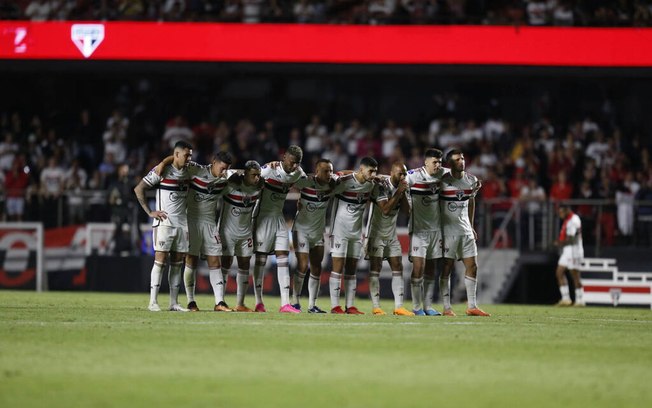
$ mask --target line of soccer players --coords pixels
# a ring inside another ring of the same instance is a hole
[[[249,160],[241,171],[231,170],[232,156],[226,152],[216,153],[208,166],[191,162],[192,145],[181,141],[175,144],[174,153],[149,172],[135,188],[137,198],[142,207],[153,220],[153,240],[155,258],[151,273],[149,311],[161,311],[157,299],[164,267],[169,257],[170,311],[198,311],[194,290],[199,256],[205,254],[215,298],[214,311],[266,312],[263,296],[263,275],[268,255],[274,252],[281,297],[280,313],[301,313],[300,293],[308,274],[308,313],[327,313],[316,305],[319,293],[326,227],[326,214],[330,203],[331,213],[329,234],[332,264],[329,281],[330,311],[335,314],[364,314],[355,305],[357,263],[362,254],[370,260],[369,282],[374,315],[387,314],[380,308],[379,276],[383,260],[387,260],[392,271],[392,289],[395,301],[393,315],[442,315],[432,307],[437,266],[441,265],[440,286],[444,315],[454,316],[450,301],[450,276],[455,260],[463,260],[468,304],[466,315],[490,316],[476,306],[477,245],[473,224],[476,194],[481,185],[478,179],[465,171],[464,154],[458,150],[451,150],[445,158],[449,168],[442,168],[443,153],[436,148],[425,151],[424,167],[408,171],[403,163],[393,163],[390,175],[377,175],[378,162],[370,157],[363,157],[357,170],[334,173],[332,163],[325,159],[318,160],[313,174],[307,175],[300,166],[303,150],[295,145],[288,147],[281,160],[262,165]],[[409,214],[412,310],[404,308],[402,252],[396,231],[397,216],[401,210]],[[291,296],[291,277],[289,267],[289,234],[283,214],[287,194],[293,187],[301,192],[292,228],[297,264]],[[234,255],[238,262],[236,306],[231,309],[224,300],[224,289]],[[250,259],[256,253],[253,274],[255,306],[252,310],[244,304],[249,282]],[[156,210],[151,209],[145,195],[146,189],[156,189]],[[188,302],[187,308],[181,306],[177,300],[183,278]],[[366,232],[363,237],[364,212],[370,202]],[[343,309],[340,303],[342,280],[345,300]],[[220,196],[222,201],[218,218],[216,212]]]

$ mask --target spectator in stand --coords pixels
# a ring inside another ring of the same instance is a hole
[[[34,0],[29,3],[25,9],[24,13],[26,17],[33,21],[45,21],[49,19],[52,11],[52,3],[48,0]]]
[[[550,9],[547,0],[529,0],[526,5],[527,21],[529,25],[536,26],[540,26],[549,25],[550,19]]]
[[[535,234],[541,230],[541,216],[543,209],[543,205],[546,199],[546,194],[543,188],[538,182],[536,178],[536,174],[528,174],[527,179],[527,184],[521,188],[521,193],[519,199],[523,203],[525,211],[521,211],[521,220],[522,242],[524,244],[528,242],[531,249],[536,239]]]
[[[555,181],[550,190],[550,198],[553,200],[561,201],[570,199],[573,194],[573,186],[568,182],[566,173],[562,171],[558,173]]]
[[[304,151],[306,154],[306,158],[308,161],[313,157],[319,156],[325,147],[325,143],[328,132],[326,127],[321,123],[321,119],[319,115],[312,115],[310,123],[305,128],[305,140]],[[266,160],[262,161],[258,161],[265,163],[271,160]]]
[[[65,187],[65,174],[63,170],[59,165],[58,159],[53,156],[48,159],[48,166],[40,173],[40,179],[41,213],[45,228],[52,228],[58,225],[63,208],[63,199],[62,195]]]
[[[195,136],[191,129],[187,125],[185,120],[182,115],[178,114],[171,119],[168,123],[162,138],[167,148],[172,149],[178,141],[184,141],[193,145]]]
[[[219,16],[219,20],[223,22],[230,22],[232,23],[241,22],[243,13],[242,8],[242,4],[241,0],[225,0],[221,11]]]
[[[507,184],[509,190],[509,194],[511,198],[515,198],[516,199],[520,197],[523,187],[527,186],[527,181],[524,176],[524,168],[516,168]]]
[[[389,118],[386,123],[386,125],[381,132],[382,142],[382,157],[388,157],[393,154],[395,149],[399,144],[400,139],[403,137],[404,133],[403,129],[397,127],[395,121]]]
[[[24,157],[18,156],[15,157],[10,170],[3,173],[4,181],[4,188],[6,196],[6,215],[8,221],[14,221],[18,222],[23,221],[23,217],[25,210],[25,197],[30,183],[29,170],[25,165],[24,161]]]
[[[337,171],[347,169],[351,167],[348,157],[345,153],[341,143],[340,143],[331,139],[322,155],[322,158],[329,160],[333,165],[334,170]]]
[[[614,213],[613,205],[604,205],[602,209],[602,214],[598,222],[601,228],[601,238],[605,246],[613,246],[615,241],[616,223],[616,217]],[[600,173],[600,182],[597,191],[597,197],[603,200],[611,201],[615,200],[615,191],[613,183],[609,178],[606,171],[603,169]]]
[[[631,171],[626,173],[623,180],[619,185],[615,193],[615,198],[617,209],[617,221],[619,233],[621,238],[631,244],[631,238],[634,232],[634,223],[635,219],[634,208],[634,203],[635,197],[640,189],[640,184],[634,180],[634,176]]]
[[[593,243],[595,240],[595,228],[596,206],[590,203],[585,203],[577,205],[576,212],[583,221],[584,226],[583,227],[584,237],[587,243]],[[590,201],[597,198],[596,194],[589,179],[584,178],[580,184],[578,191],[574,194],[573,198]]]
[[[356,157],[359,158],[366,156],[383,158],[381,141],[377,139],[371,131],[367,131],[364,137],[358,141]]]
[[[6,132],[3,140],[0,144],[0,172],[6,171],[11,169],[15,158],[18,152],[19,148],[18,144],[14,140],[12,132]]]
[[[73,224],[80,224],[85,221],[84,204],[84,198],[81,193],[87,188],[87,182],[88,176],[85,170],[81,167],[78,159],[74,159],[69,169],[64,173],[65,187],[65,191],[67,196],[68,218],[68,223]]]
[[[593,136],[593,140],[588,144],[584,153],[587,156],[594,160],[597,166],[597,167],[601,168],[605,157],[608,153],[609,149],[609,145],[605,140],[603,133],[598,130],[594,134],[592,130],[584,133],[590,138]]]
[[[127,156],[127,148],[125,144],[126,134],[118,122],[113,122],[110,128],[105,131],[103,135],[104,149],[104,156],[111,154],[115,162],[122,162],[126,160]]]
[[[574,12],[570,0],[561,0],[554,8],[552,16],[552,24],[555,26],[574,26],[575,22]]]

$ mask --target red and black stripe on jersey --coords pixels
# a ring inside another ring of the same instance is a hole
[[[361,193],[345,191],[340,194],[337,194],[336,197],[340,200],[353,204],[361,204],[365,203],[369,200],[370,196],[370,192]]]
[[[158,186],[158,188],[162,190],[173,191],[188,191],[188,184],[187,180],[183,180],[171,179],[166,178],[161,180]]]
[[[236,194],[227,194],[222,198],[227,202],[232,205],[237,207],[246,208],[253,207],[258,199],[258,195],[244,196]]]
[[[419,195],[424,196],[435,195],[439,193],[439,182],[433,182],[431,183],[417,183],[413,184],[410,188],[410,195]]]
[[[264,187],[269,190],[278,193],[283,194],[287,194],[289,190],[290,185],[284,183],[272,178],[268,178],[266,179],[265,180]]]
[[[198,192],[205,194],[217,195],[221,193],[228,183],[227,180],[214,184],[209,186],[210,183],[208,183],[194,176],[191,181],[190,188]]]
[[[332,190],[323,191],[319,191],[311,188],[306,187],[301,190],[301,198],[308,201],[317,202],[325,202],[329,200]]]
[[[461,190],[458,189],[454,190],[442,190],[440,198],[444,201],[467,201],[472,197],[473,193],[473,189],[469,189]]]

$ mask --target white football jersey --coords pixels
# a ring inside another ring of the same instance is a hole
[[[411,204],[412,204],[409,226],[410,233],[415,232],[433,232],[441,230],[441,224],[439,202],[440,180],[447,170],[440,168],[435,175],[428,174],[424,166],[417,169],[409,170],[406,179],[409,186]]]
[[[223,200],[219,220],[219,230],[222,237],[226,235],[239,239],[251,238],[253,229],[252,212],[260,196],[261,192],[259,185],[251,186],[247,186],[242,183],[237,183],[228,182],[223,191]]]
[[[325,220],[326,214],[330,200],[334,193],[336,185],[335,182],[324,184],[318,183],[313,176],[308,176],[300,179],[294,186],[300,190],[300,198],[298,202],[298,209],[295,216],[292,230],[304,232],[308,234],[323,234],[325,229]]]
[[[443,231],[444,235],[448,236],[473,235],[473,227],[470,220],[468,210],[469,200],[474,199],[481,185],[476,176],[464,171],[460,179],[455,178],[451,173],[447,173],[442,177],[441,184],[440,198],[441,204]]]
[[[261,171],[261,178],[264,179],[264,187],[255,212],[255,217],[261,217],[269,215],[276,216],[282,215],[282,211],[285,201],[287,195],[292,186],[300,179],[307,176],[301,167],[290,174],[286,173],[280,161],[275,161],[262,166]]]
[[[363,218],[366,205],[369,200],[371,191],[374,187],[374,183],[370,182],[358,183],[353,173],[339,177],[340,184],[335,188],[335,195],[331,212],[331,229],[330,234],[341,238],[361,239]]]
[[[570,237],[574,237],[573,243],[571,244],[575,249],[579,250],[583,250],[582,229],[581,220],[579,216],[575,213],[571,213],[571,215],[565,219],[562,225],[562,229],[565,229],[565,234],[560,234],[560,238]]]
[[[150,188],[157,187],[156,198],[156,210],[167,212],[167,218],[163,220],[153,220],[153,226],[161,225],[175,227],[187,227],[187,200],[189,177],[187,167],[180,169],[176,169],[173,165],[168,165],[163,170],[159,177],[153,169],[142,179]]]
[[[227,184],[227,179],[234,172],[228,169],[224,177],[215,177],[211,172],[212,165],[200,166],[192,163],[187,167],[190,175],[190,188],[187,201],[187,209],[188,219],[192,222],[204,222],[215,223],[216,219],[216,213],[218,200]]]
[[[382,183],[376,184],[371,193],[371,200],[372,204],[370,208],[368,219],[366,237],[391,238],[396,237],[396,224],[400,207],[400,200],[388,215],[383,214],[382,210],[378,204],[380,202],[389,200],[395,193],[397,189],[391,182],[389,176],[381,175]]]

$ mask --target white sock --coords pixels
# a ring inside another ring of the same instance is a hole
[[[263,303],[263,287],[264,271],[265,265],[258,265],[256,261],[253,271],[254,285],[254,292],[256,304]]]
[[[161,264],[156,262],[155,261],[151,271],[150,282],[150,304],[156,304],[162,278],[162,270],[165,264]]]
[[[219,304],[220,302],[224,300],[223,294],[224,280],[223,278],[225,269],[216,268],[214,269],[209,269],[209,277],[212,289],[213,289],[215,301],[215,305]]]
[[[249,285],[249,274],[248,270],[238,269],[236,280],[237,286],[236,296],[237,298],[237,306],[244,306],[244,301]]]
[[[353,306],[355,297],[357,281],[355,275],[344,275],[345,297],[345,307],[348,308]]]
[[[423,278],[414,279],[414,277],[411,281],[411,289],[412,293],[413,309],[416,310],[422,309],[423,299]]]
[[[584,292],[583,287],[581,288],[577,288],[575,291],[575,304],[582,305],[584,304],[583,297]]]
[[[432,305],[434,296],[435,286],[435,282],[434,278],[430,279],[424,277],[424,310],[432,309]]]
[[[379,277],[380,271],[370,271],[369,276],[369,291],[372,303],[373,308],[380,308],[380,284]]]
[[[188,303],[195,301],[195,292],[196,272],[196,268],[191,268],[190,266],[186,265],[184,269],[183,276],[184,284]]]
[[[559,287],[562,299],[562,300],[569,301],[570,301],[569,287],[568,284],[567,284]]]
[[[477,292],[477,279],[465,275],[465,284],[467,296],[468,309],[472,309],[477,307],[476,290]]]
[[[395,302],[395,309],[403,307],[404,295],[404,283],[403,276],[401,271],[392,271],[392,279],[391,284]]]
[[[335,272],[331,272],[329,279],[329,287],[331,303],[331,309],[339,305],[340,296],[341,290],[341,274]]]
[[[301,293],[303,286],[305,278],[305,273],[303,273],[303,274],[298,271],[296,271],[293,282],[292,303],[296,304],[300,303],[299,298],[300,300]]]
[[[316,305],[316,300],[319,295],[320,283],[320,277],[316,277],[311,274],[310,273],[308,285],[309,299],[309,306],[308,304],[309,309]]]
[[[181,270],[183,266],[183,262],[179,262],[175,263],[171,263],[169,269],[168,276],[170,291],[170,306],[178,304],[178,295],[180,290],[182,278],[182,272]]]
[[[290,303],[290,282],[289,265],[288,256],[282,255],[277,257],[277,276],[280,289],[281,301],[281,306],[285,305]]]
[[[440,294],[442,299],[444,310],[451,310],[450,287],[450,277],[446,278],[441,276],[439,281],[440,285]]]

